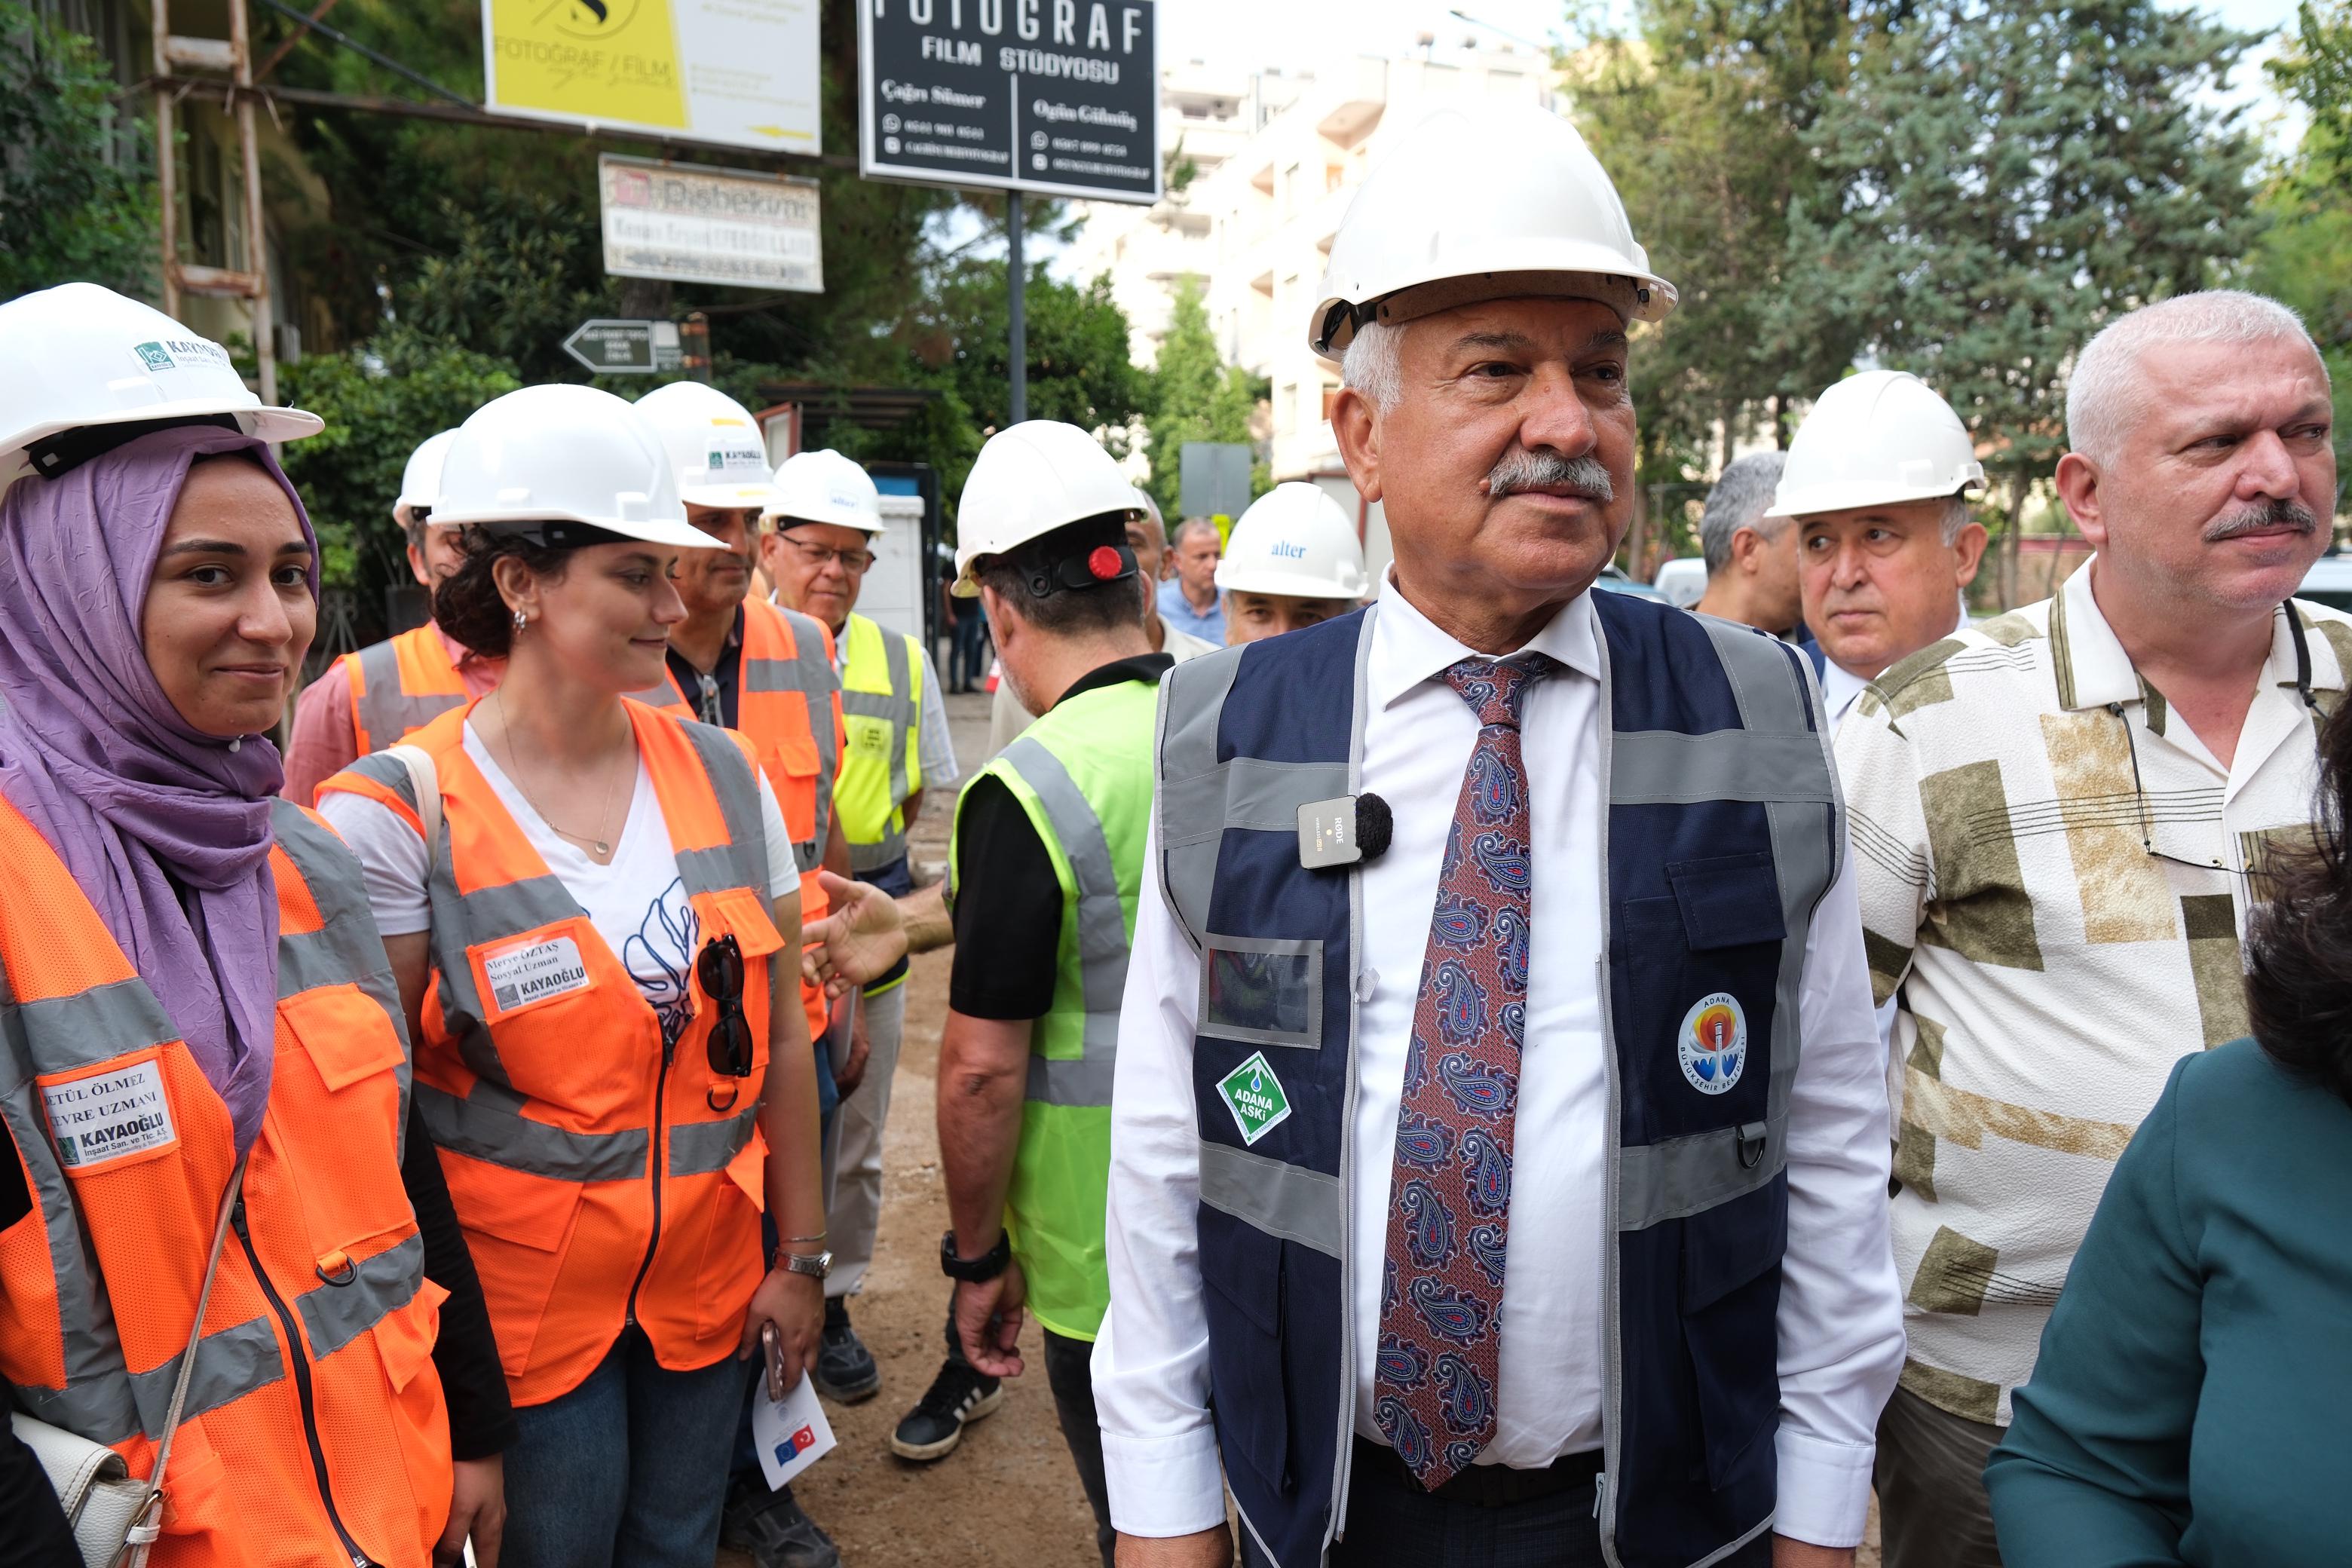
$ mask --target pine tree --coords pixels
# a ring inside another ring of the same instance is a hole
[[[1147,488],[1171,521],[1178,518],[1182,447],[1187,442],[1247,443],[1258,395],[1255,383],[1242,368],[1226,364],[1218,350],[1203,301],[1205,287],[1198,277],[1180,279],[1173,300],[1170,330],[1160,344],[1154,373],[1156,411],[1148,422],[1150,473]],[[1269,487],[1261,463],[1254,478],[1253,492],[1261,493]]]
[[[2256,225],[2247,175],[2256,149],[2219,92],[2253,37],[2147,0],[1944,0],[1908,12],[1867,44],[1845,91],[1831,100],[1803,140],[1834,199],[1801,203],[1791,216],[1787,287],[1778,310],[1780,333],[1857,342],[1881,364],[1916,371],[1951,402],[1978,439],[1989,472],[2006,490],[2005,593],[2014,595],[2016,530],[2032,485],[2064,449],[2063,385],[2071,358],[2106,320],[2152,300],[2205,286],[2246,249]]]

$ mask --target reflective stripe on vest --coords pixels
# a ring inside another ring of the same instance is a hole
[[[1109,1106],[1120,1009],[1129,957],[1129,915],[1121,901],[1118,872],[1098,816],[1061,761],[1044,743],[1025,736],[1010,743],[995,761],[1020,777],[1044,807],[1068,869],[1074,896],[1070,917],[1075,935],[1084,1020],[1081,1032],[1083,1056],[1077,1060],[1054,1059],[1034,1053],[1029,1061],[1026,1099],[1054,1105]]]
[[[820,867],[834,809],[834,783],[840,762],[841,738],[835,700],[841,688],[828,655],[828,640],[819,623],[797,612],[756,601],[746,601],[744,631],[738,648],[737,730],[747,736],[763,759],[778,755],[790,738],[768,732],[772,724],[805,725],[818,764],[814,778],[769,774],[790,826],[793,797],[803,791],[812,795],[813,833],[793,843],[795,866],[805,879]],[[673,671],[666,677],[667,684],[642,700],[667,713],[688,719],[703,719],[698,703],[683,690]],[[760,700],[791,692],[801,695],[803,713],[792,719]]]
[[[1066,1337],[1088,1339],[1097,1331],[1108,1298],[1103,1235],[1109,1152],[1109,1114],[1119,1023],[1150,810],[1150,741],[1157,693],[1150,683],[1131,680],[1079,693],[1058,704],[983,768],[1018,802],[1047,853],[1062,896],[1061,920],[1054,934],[1057,974],[1050,1006],[1033,1027],[1022,1135],[1005,1201],[1008,1229],[1029,1286],[1029,1304],[1046,1326]],[[974,886],[961,895],[985,900],[991,889]]]
[[[1601,735],[1611,804],[1601,844],[1607,916],[1601,951],[1616,1245],[1606,1249],[1605,1537],[1616,1560],[1650,1563],[1713,1562],[1763,1528],[1771,1506],[1769,1443],[1742,1442],[1694,1404],[1680,1310],[1708,1305],[1778,1267],[1789,1095],[1800,1047],[1800,994],[1811,913],[1838,871],[1843,828],[1815,689],[1790,651],[1745,629],[1595,595],[1605,669],[1597,710],[1621,726]],[[1305,872],[1297,862],[1297,806],[1360,788],[1365,685],[1377,610],[1191,662],[1170,676],[1160,725],[1157,833],[1161,895],[1206,967],[1220,952],[1312,952],[1319,1033],[1277,1050],[1204,1013],[1194,1043],[1196,1085],[1213,1085],[1262,1048],[1284,1081],[1291,1111],[1250,1147],[1211,1089],[1200,1101],[1201,1257],[1210,1274],[1213,1404],[1269,1381],[1291,1392],[1283,1480],[1269,1479],[1251,1430],[1219,1420],[1225,1470],[1253,1532],[1282,1568],[1318,1562],[1346,1492],[1355,1384],[1345,1360],[1349,1273],[1379,1259],[1349,1259],[1347,1210],[1354,1161],[1390,1153],[1353,1149],[1355,1031],[1364,915],[1360,875]],[[1716,988],[1743,995],[1760,1037],[1738,1094],[1717,1100],[1685,1086],[1671,1043],[1687,1004]],[[1770,1364],[1726,1366],[1718,1350],[1701,1370],[1746,1405]],[[1283,1321],[1276,1342],[1226,1304],[1272,1300],[1278,1278]],[[1686,1298],[1685,1256],[1708,1263],[1706,1295]],[[1674,974],[1641,967],[1654,949],[1675,959]],[[1352,716],[1330,702],[1353,674]],[[1639,1451],[1621,1442],[1629,1423],[1650,1434]]]
[[[352,708],[360,755],[381,751],[467,700],[463,681],[435,625],[429,623],[344,657],[345,673],[352,685]]]
[[[458,1216],[469,1236],[515,1403],[537,1405],[577,1387],[632,1317],[667,1366],[698,1367],[734,1350],[744,1308],[763,1272],[756,1210],[764,1147],[756,1131],[772,992],[798,981],[770,913],[769,865],[756,766],[741,735],[627,703],[639,752],[660,803],[688,910],[665,906],[625,953],[607,942],[537,852],[465,747],[463,713],[447,715],[415,739],[435,758],[445,808],[426,877],[433,972],[418,1051],[417,1110],[441,1152]],[[752,1075],[738,1080],[711,1071],[707,1045],[719,1011],[694,973],[701,947],[732,934],[746,958],[742,1014],[756,1044]],[[414,816],[413,784],[393,758],[367,758],[321,787],[367,795]],[[669,967],[677,989],[654,998],[692,1009],[671,1040],[637,975]]]
[[[280,996],[269,1108],[251,1152],[240,1236],[226,1247],[189,1386],[181,1452],[233,1454],[252,1484],[314,1500],[272,1518],[270,1546],[313,1562],[346,1556],[317,1500],[320,1464],[337,1515],[367,1551],[393,1568],[421,1568],[448,1485],[446,1423],[432,1368],[424,1251],[398,1172],[407,1059],[390,975],[354,863],[328,829],[289,802],[273,802]],[[47,844],[15,808],[0,804],[0,926],[14,928],[1,949],[18,957],[0,986],[0,1110],[27,1172],[47,1255],[0,1254],[0,1371],[29,1414],[121,1452],[133,1476],[147,1474],[179,1374],[212,1215],[234,1160],[227,1114],[161,1007]],[[230,1493],[194,1488],[175,1494],[164,1520],[163,1561],[205,1564],[246,1557],[257,1524],[229,1513]],[[149,1142],[112,1156],[92,1148],[62,1089],[102,1079],[156,1103],[135,1128]],[[318,1437],[312,1445],[289,1377],[288,1354],[300,1357]],[[400,1313],[398,1342],[341,1353]]]
[[[913,637],[886,630],[869,618],[853,614],[844,628],[843,706],[853,741],[841,763],[835,789],[836,807],[854,873],[867,874],[897,863],[907,855],[906,826],[901,809],[919,774],[920,682],[914,662],[919,654]]]

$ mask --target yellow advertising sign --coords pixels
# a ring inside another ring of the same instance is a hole
[[[498,112],[772,151],[819,152],[817,0],[484,0],[486,107]]]

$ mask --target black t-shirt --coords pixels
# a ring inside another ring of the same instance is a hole
[[[1049,853],[1017,798],[999,779],[982,773],[971,782],[960,803],[956,846],[955,955],[950,976],[950,1006],[969,1016],[1003,1021],[1039,1018],[1049,1011],[1056,982],[1063,895]],[[1065,701],[1084,692],[1134,680],[1155,685],[1175,661],[1165,653],[1139,656],[1099,667],[1076,681],[1062,695]]]

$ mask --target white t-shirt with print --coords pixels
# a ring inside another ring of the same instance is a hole
[[[469,721],[463,736],[467,756],[482,773],[530,845],[574,899],[660,1017],[667,1039],[676,1040],[691,1016],[689,975],[700,944],[698,921],[683,885],[657,793],[640,756],[628,814],[609,864],[601,865],[551,827],[491,756]],[[318,807],[361,861],[373,912],[383,936],[411,934],[429,929],[427,847],[414,827],[386,805],[359,795],[336,790],[321,795]],[[767,845],[771,900],[799,889],[800,879],[772,785],[763,773],[759,778],[761,810]]]

